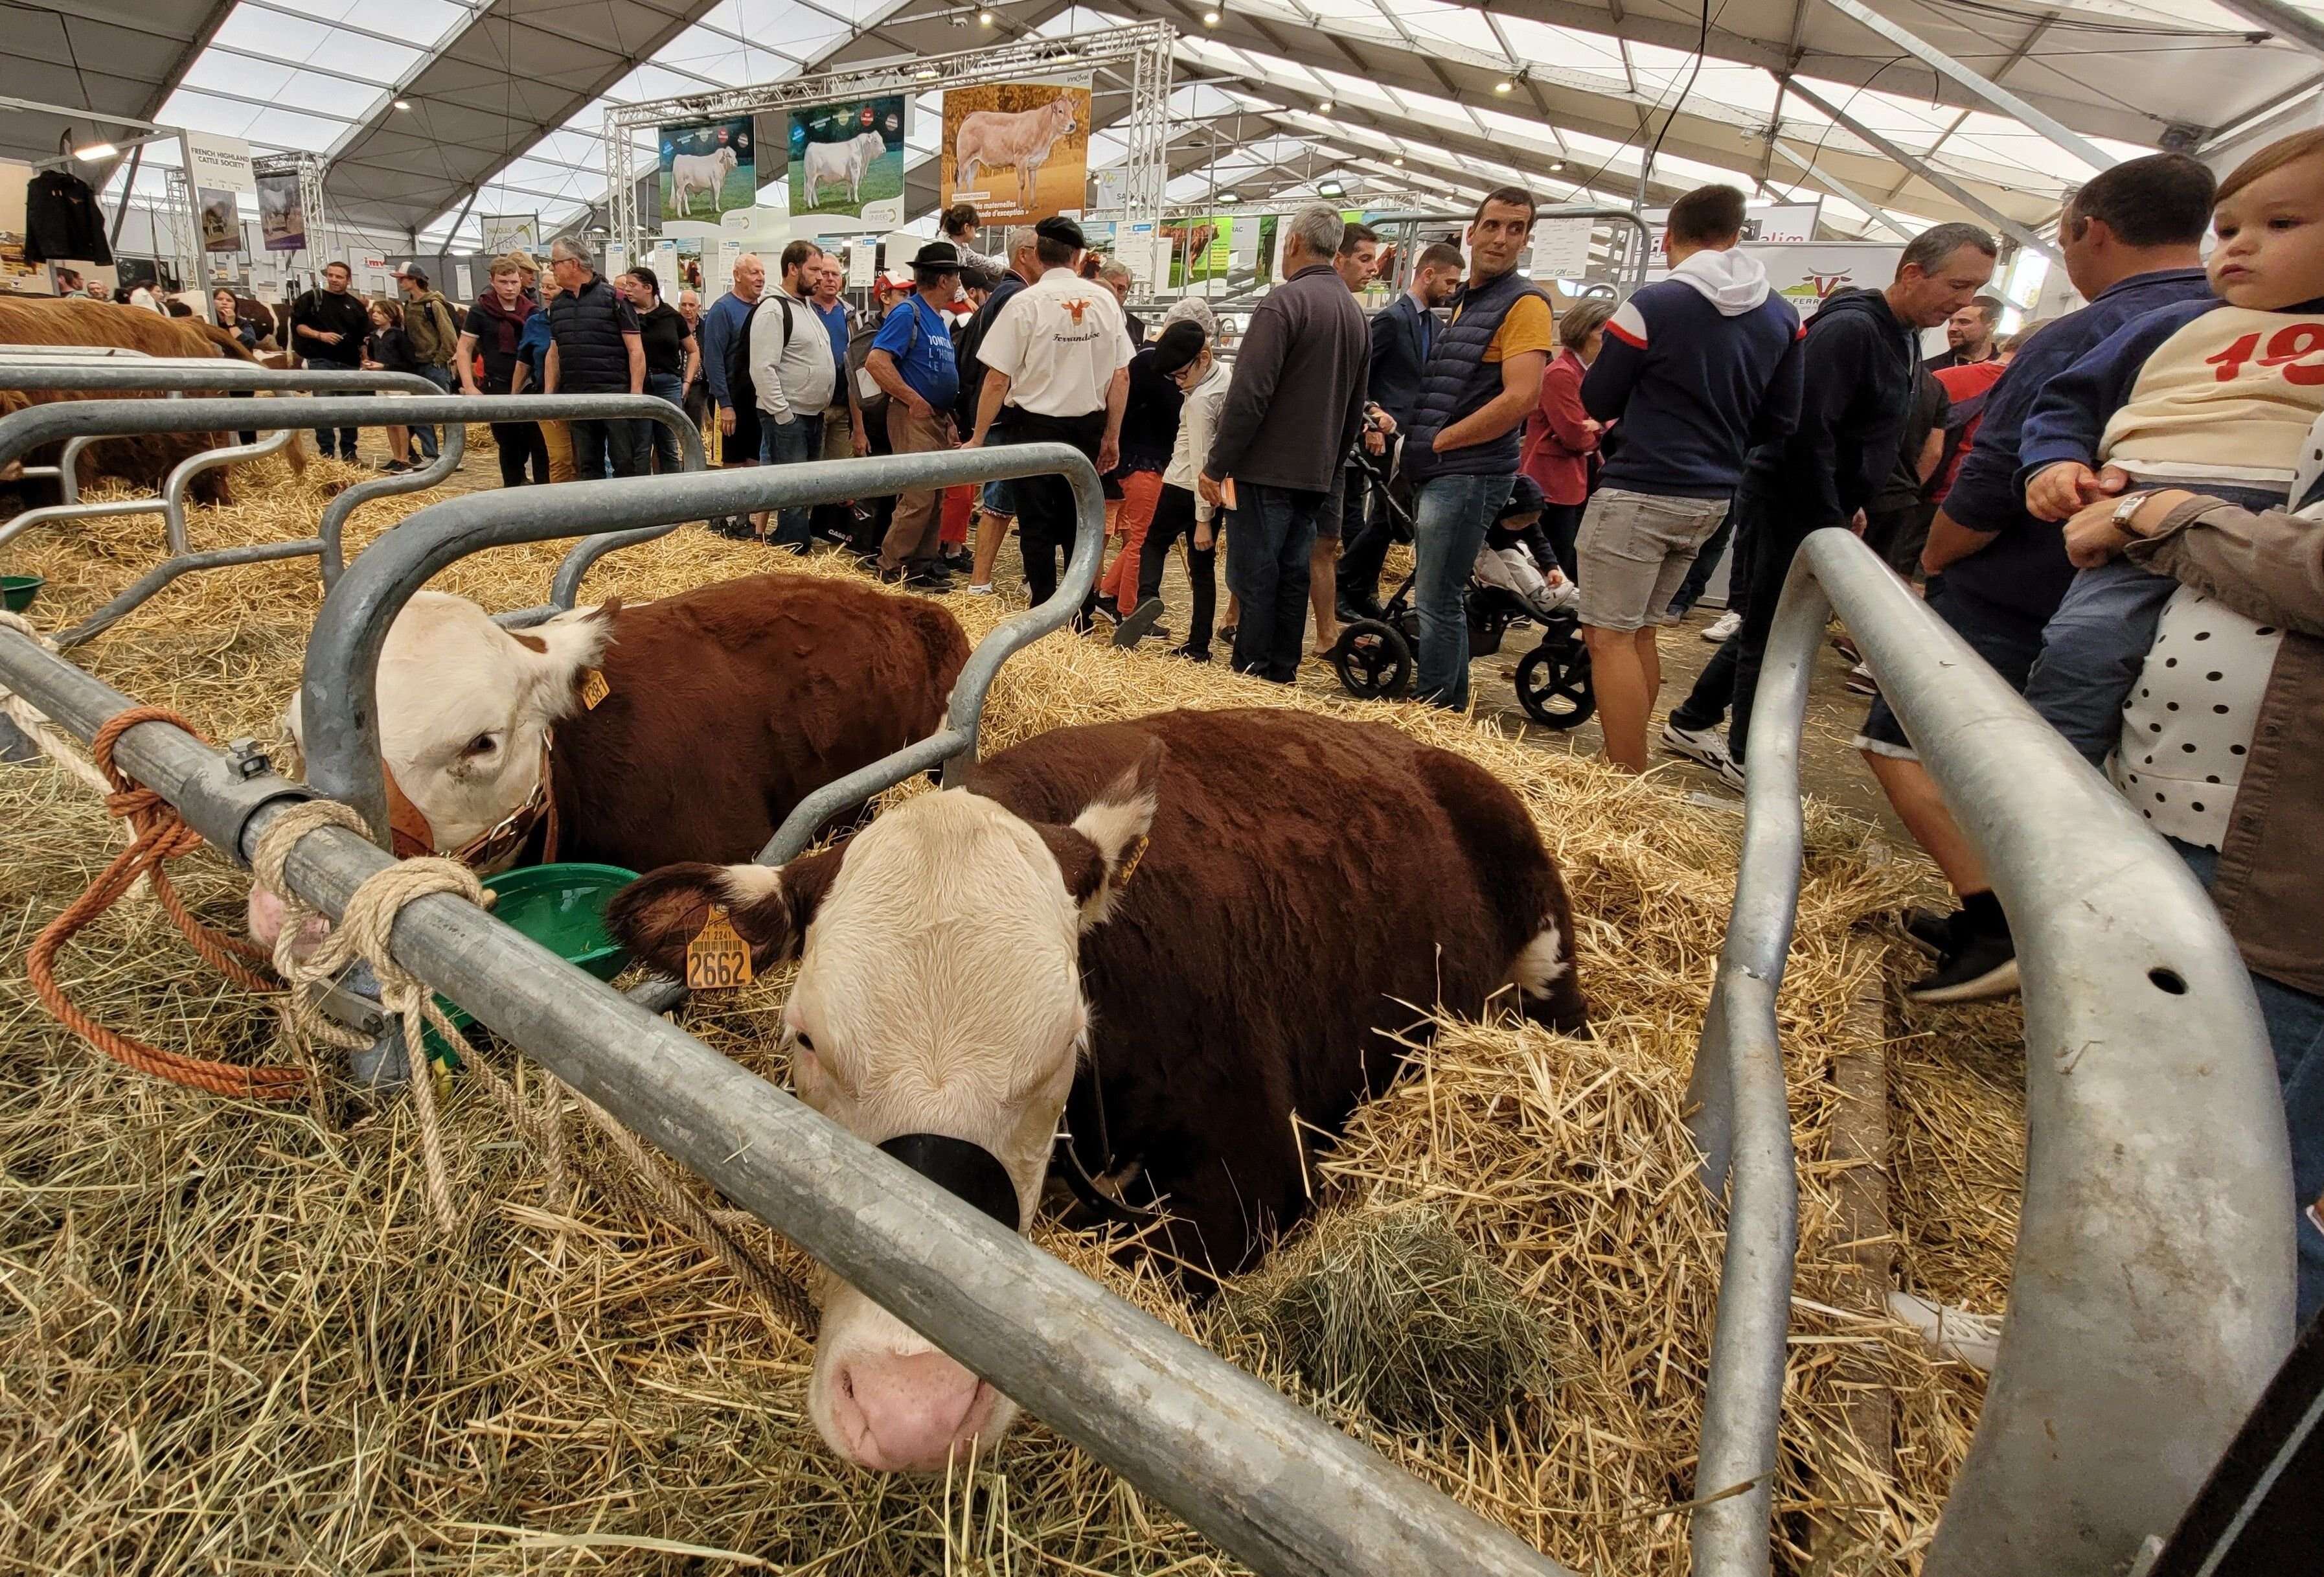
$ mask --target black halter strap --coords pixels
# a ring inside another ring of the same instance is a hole
[[[945,1135],[918,1133],[898,1136],[881,1143],[878,1148],[1014,1231],[1020,1230],[1019,1201],[1015,1184],[1005,1166],[988,1151],[970,1142]]]

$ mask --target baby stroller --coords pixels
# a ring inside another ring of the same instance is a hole
[[[1545,616],[1505,587],[1489,584],[1472,575],[1463,593],[1471,658],[1497,654],[1510,628],[1537,623],[1544,630],[1543,639],[1521,659],[1512,679],[1517,696],[1527,715],[1543,726],[1562,731],[1580,726],[1595,713],[1588,652],[1579,635],[1579,618],[1571,608]],[[1419,639],[1419,619],[1413,603],[1414,576],[1406,575],[1385,603],[1380,619],[1359,619],[1343,626],[1339,642],[1326,655],[1345,691],[1359,699],[1397,699],[1409,691]],[[1411,543],[1414,528],[1411,517],[1389,488],[1375,459],[1359,450],[1353,459],[1370,474],[1399,542]]]

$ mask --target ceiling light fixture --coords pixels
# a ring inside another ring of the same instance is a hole
[[[1506,95],[1512,93],[1515,88],[1515,82],[1508,79],[1502,79],[1494,84],[1493,90],[1496,94]]]
[[[1326,178],[1317,183],[1317,190],[1320,195],[1326,197],[1337,197],[1343,194],[1345,189],[1343,183],[1336,178]]]
[[[1405,163],[1404,156],[1397,154],[1392,160],[1392,164],[1396,167],[1402,168]]]
[[[1329,97],[1325,97],[1319,102],[1318,107],[1319,112],[1325,114],[1332,112],[1334,107],[1334,100]]]
[[[1216,28],[1222,21],[1222,12],[1214,7],[1205,10],[1202,14],[1202,22],[1205,27]]]
[[[1565,166],[1563,161],[1552,161],[1548,167],[1550,171],[1554,172],[1562,172]]]
[[[932,67],[923,67],[915,72],[915,79],[920,80],[927,80],[934,79],[938,77],[939,73],[937,70]]]
[[[71,150],[72,157],[82,162],[94,162],[113,157],[119,152],[116,144],[110,141],[100,140]]]
[[[397,98],[392,101],[392,107],[399,111],[410,111],[413,107],[410,100],[403,98]]]
[[[996,14],[991,9],[988,8],[979,11],[977,19],[980,24],[986,27],[991,27],[994,25],[996,21]]]
[[[1217,194],[1217,201],[1223,203],[1235,203],[1240,200],[1240,194],[1233,191],[1225,191]]]

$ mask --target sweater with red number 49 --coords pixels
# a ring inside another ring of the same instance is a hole
[[[2203,299],[2168,306],[2139,318],[2103,341],[2049,384],[2026,421],[2020,450],[2019,486],[2061,460],[2119,466],[2142,482],[2283,498],[2290,487],[2310,429],[2324,413],[2324,300],[2264,311]]]

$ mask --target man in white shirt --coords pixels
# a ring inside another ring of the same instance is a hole
[[[986,370],[970,446],[1056,441],[1069,443],[1092,459],[1101,475],[1114,468],[1128,386],[1129,341],[1119,302],[1110,290],[1077,274],[1085,237],[1075,221],[1059,217],[1042,220],[1035,228],[1041,278],[1012,298],[1008,311],[994,319],[978,350]],[[1062,476],[1052,474],[1013,481],[1027,586],[1037,607],[1056,593],[1060,553],[1070,568],[1077,518],[1071,488]],[[1074,620],[1077,630],[1089,627],[1093,592]]]
[[[821,459],[824,421],[837,380],[830,335],[806,296],[823,255],[812,243],[795,239],[782,252],[780,283],[756,305],[749,321],[749,365],[762,434],[761,462],[771,465]],[[811,547],[811,508],[802,506],[779,509],[770,544],[804,555]]]

